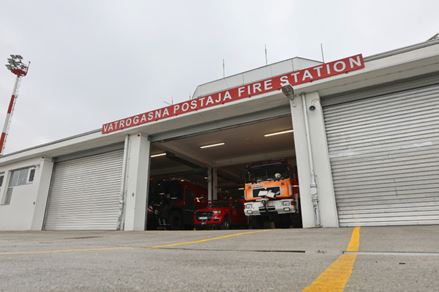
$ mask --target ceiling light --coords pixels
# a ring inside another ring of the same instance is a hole
[[[222,146],[226,144],[223,142],[221,143],[212,144],[201,146],[200,147],[201,149],[210,148],[220,146]]]
[[[279,135],[290,133],[294,132],[293,131],[293,129],[289,129],[291,130],[286,130],[272,133],[266,134],[264,134],[264,137],[269,137]]]
[[[162,156],[166,156],[166,153],[164,152],[162,153],[154,154],[150,156],[150,158],[161,157]]]

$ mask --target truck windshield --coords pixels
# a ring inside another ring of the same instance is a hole
[[[174,199],[182,199],[182,188],[179,182],[177,181],[162,181],[150,187],[150,194],[154,197],[166,196],[166,197]]]
[[[255,182],[269,180],[274,180],[279,179],[275,177],[275,174],[280,173],[280,179],[283,179],[289,178],[289,171],[286,163],[282,163],[271,163],[256,165],[248,167],[248,178],[249,182]]]
[[[227,201],[214,201],[211,203],[211,207],[216,207],[220,208],[221,207],[227,207],[231,204]]]

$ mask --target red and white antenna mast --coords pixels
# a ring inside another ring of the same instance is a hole
[[[12,115],[16,100],[18,96],[19,89],[21,78],[27,75],[28,70],[30,62],[26,66],[23,62],[22,56],[18,55],[10,55],[10,58],[8,58],[8,63],[6,66],[16,77],[15,83],[7,111],[7,115],[6,116],[4,125],[3,130],[0,137],[0,155],[3,155],[3,153],[10,124]]]

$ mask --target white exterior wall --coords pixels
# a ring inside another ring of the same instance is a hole
[[[128,151],[126,164],[125,183],[125,211],[124,230],[129,231],[141,231],[145,230],[146,207],[149,181],[150,151],[150,142],[146,137],[141,134],[135,134],[133,135],[129,135],[127,149]]]
[[[1,167],[0,171],[5,173],[4,183],[0,190],[1,197],[5,195],[8,187],[11,171],[22,168],[34,166],[36,167],[35,177],[33,182],[25,185],[15,186],[12,193],[11,200],[9,205],[0,205],[0,230],[41,230],[45,211],[47,198],[49,190],[51,174],[52,174],[53,164],[50,159],[39,158],[24,161],[17,163]]]
[[[305,94],[306,109],[308,114],[309,133],[311,144],[311,153],[313,160],[314,171],[316,178],[317,192],[319,200],[319,209],[320,223],[322,227],[338,227],[338,219],[329,158],[323,115],[322,108],[320,104],[320,98],[317,92]],[[297,96],[290,103],[293,123],[296,157],[300,190],[301,202],[302,222],[304,228],[315,227],[316,223],[311,192],[311,170],[308,151],[305,118],[301,96]],[[315,105],[315,110],[309,111],[309,105]]]

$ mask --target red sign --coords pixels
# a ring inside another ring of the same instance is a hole
[[[274,77],[218,92],[205,96],[198,97],[193,99],[133,116],[119,120],[107,123],[102,126],[102,133],[105,134],[129,128],[164,119],[215,106],[273,91],[280,90],[282,86],[290,84],[294,86],[315,81],[337,75],[350,72],[364,68],[364,61],[362,55],[358,54],[350,57],[288,73]]]

